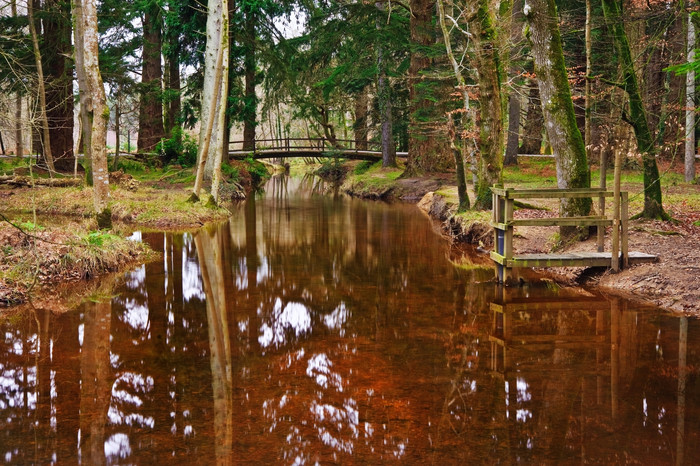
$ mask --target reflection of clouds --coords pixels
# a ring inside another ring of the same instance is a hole
[[[149,308],[131,299],[127,299],[125,302],[125,309],[119,319],[126,323],[133,329],[139,331],[147,331],[149,326]]]
[[[127,273],[125,279],[125,286],[129,289],[133,290],[140,289],[145,283],[146,274],[146,270],[145,265],[141,265],[141,266]]]
[[[125,238],[128,240],[129,240],[137,242],[142,242],[142,233],[139,231],[135,231],[130,235]]]
[[[37,396],[37,392],[29,391],[29,387],[34,387],[36,384],[36,366],[26,367],[26,373],[22,370],[7,368],[3,365],[0,365],[0,409],[15,408],[21,407],[32,410],[36,409]],[[25,407],[25,393],[27,403]]]
[[[111,393],[113,402],[110,406],[108,412],[108,418],[113,425],[124,425],[153,428],[155,424],[154,418],[149,416],[144,416],[135,412],[137,408],[142,407],[144,403],[141,396],[153,390],[154,384],[153,378],[149,376],[145,377],[141,374],[132,372],[124,372],[118,376],[113,385]]]
[[[286,343],[285,332],[289,329],[293,330],[296,338],[310,331],[311,327],[311,316],[307,307],[301,303],[293,302],[289,302],[282,309],[282,301],[278,297],[275,302],[272,314],[270,318],[273,324],[269,325],[266,323],[261,326],[261,334],[258,338],[259,344],[265,348],[272,346],[278,347]]]
[[[267,256],[263,256],[261,261],[261,265],[258,267],[256,277],[257,275],[257,283],[262,284],[265,280],[271,276],[271,268],[269,264]]]
[[[517,391],[517,401],[520,403],[532,400],[531,399],[531,395],[529,392],[529,384],[522,378],[518,377],[516,385]]]
[[[341,330],[341,336],[343,336],[344,330],[342,327],[345,325],[349,317],[349,312],[344,302],[341,302],[331,314],[324,316],[324,323],[329,329],[334,330]]]
[[[314,378],[318,385],[324,388],[333,387],[339,392],[343,391],[342,377],[337,373],[331,371],[333,364],[328,358],[326,354],[322,353],[323,354],[317,354],[310,358],[308,362],[306,373],[308,376]]]
[[[182,289],[184,302],[188,302],[195,297],[203,301],[206,297],[203,288],[199,265],[194,258],[196,255],[187,253],[195,250],[192,234],[186,233],[183,236],[182,267]]]
[[[128,435],[121,433],[115,433],[104,443],[104,452],[106,457],[110,459],[125,459],[131,455],[131,448]]]
[[[358,432],[359,414],[356,401],[351,398],[346,400],[341,408],[336,407],[330,404],[313,402],[310,407],[310,410],[314,416],[317,423],[324,423],[337,429],[346,428],[350,429],[352,438],[358,438]],[[352,440],[343,440],[339,435],[335,436],[327,427],[321,425],[317,428],[320,440],[326,445],[336,450],[351,454],[353,451],[353,444]]]

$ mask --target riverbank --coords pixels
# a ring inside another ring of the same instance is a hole
[[[659,263],[635,266],[616,274],[600,269],[570,268],[538,269],[541,274],[562,284],[595,287],[602,291],[649,302],[668,310],[689,315],[700,316],[700,185],[684,183],[682,179],[682,167],[673,167],[661,164],[664,207],[674,218],[673,222],[630,220],[629,250],[658,255]],[[361,177],[350,176],[342,186],[352,196],[374,198],[379,193],[385,193],[378,198],[392,198],[411,201],[422,195],[418,204],[429,216],[440,223],[443,233],[455,241],[479,245],[478,250],[486,255],[491,247],[492,231],[489,225],[490,213],[470,211],[457,214],[457,192],[454,179],[443,178],[436,189],[423,192],[436,182],[421,179],[391,180],[394,172],[390,170],[383,172],[375,167],[374,171]],[[596,251],[595,238],[571,244],[558,244],[558,230],[551,227],[518,227],[514,240],[515,253],[528,253],[590,251]],[[556,187],[553,162],[543,159],[521,160],[519,166],[505,169],[505,186],[514,187]],[[636,171],[624,172],[622,189],[630,193],[630,213],[641,211],[643,199],[641,175]],[[515,217],[555,217],[557,209],[556,201],[541,201],[532,209],[516,209]],[[407,186],[416,186],[415,192],[403,191]],[[605,240],[610,242],[609,230]],[[595,171],[592,179],[598,179]],[[470,199],[475,198],[470,190]]]
[[[96,221],[92,218],[93,206],[92,188],[80,185],[64,187],[0,185],[0,202],[3,207],[0,220],[0,308],[25,303],[30,297],[35,301],[57,296],[57,290],[65,283],[82,283],[91,278],[123,270],[135,264],[146,262],[158,257],[144,245],[128,237],[136,230],[191,230],[213,221],[226,219],[231,213],[225,208],[207,206],[205,202],[193,203],[188,202],[193,179],[192,170],[179,168],[153,169],[127,160],[125,164],[133,170],[130,174],[119,171],[110,174],[110,189],[113,229],[109,232],[98,231]],[[254,176],[264,177],[263,168],[253,176],[240,164],[230,169],[236,172],[235,192],[227,192],[233,200],[242,197],[254,186]],[[91,291],[89,286],[81,286],[87,294]]]

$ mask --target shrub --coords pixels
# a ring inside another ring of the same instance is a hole
[[[159,142],[156,148],[160,155],[161,160],[165,164],[177,163],[183,167],[191,167],[195,165],[197,157],[198,146],[194,138],[183,132],[182,128],[176,126],[172,131],[172,136],[168,139],[164,139]]]

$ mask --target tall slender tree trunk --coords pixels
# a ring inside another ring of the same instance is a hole
[[[92,157],[91,135],[92,127],[89,114],[89,110],[92,106],[91,96],[88,90],[88,78],[85,71],[84,56],[85,45],[84,41],[83,8],[81,1],[77,1],[73,3],[73,9],[72,13],[75,32],[75,42],[74,53],[76,74],[78,83],[79,100],[80,136],[78,147],[78,151],[83,153],[83,165],[85,172],[85,178],[87,186],[93,186]]]
[[[695,128],[696,124],[695,119],[695,72],[691,68],[686,75],[686,107],[685,111],[686,115],[685,134],[685,182],[692,182],[695,178],[695,159],[696,151]],[[694,52],[696,44],[696,36],[694,23],[689,8],[688,19],[687,42],[687,62],[692,64],[695,60],[695,56]],[[689,0],[688,6],[692,7],[694,2]]]
[[[46,104],[46,95],[43,68],[35,20],[33,11],[34,9],[33,0],[27,1],[27,10],[30,33],[32,40],[34,55],[34,59],[37,71],[38,83],[39,115],[39,122],[41,126],[43,139],[43,143],[42,152],[50,173],[56,172],[51,151],[51,141],[47,117]]]
[[[229,41],[228,0],[209,0],[206,31],[207,37],[205,55],[205,71],[202,101],[201,121],[196,179],[191,200],[195,201],[199,199],[201,191],[205,184],[210,188],[211,200],[215,203],[219,203],[219,187],[221,180],[221,166],[223,155],[223,148],[225,125],[225,102],[228,91]]]
[[[530,27],[529,34],[534,61],[535,73],[537,77],[542,109],[549,142],[555,155],[558,187],[562,189],[590,187],[590,178],[583,138],[577,125],[562,48],[562,44],[558,24],[558,16],[555,0],[529,0],[524,11]],[[562,216],[587,215],[590,211],[592,203],[590,198],[563,200],[560,208]]]
[[[449,31],[446,24],[446,15],[443,0],[437,0],[438,14],[439,21],[448,58],[453,68],[458,87],[462,97],[464,111],[464,115],[462,115],[463,129],[466,130],[471,126],[470,116],[472,113],[470,107],[470,99],[462,72],[452,50],[451,39]],[[460,137],[463,132],[457,130],[451,117],[449,122],[450,126],[451,146],[454,157],[459,200],[458,211],[466,211],[470,206],[470,202],[468,197],[464,164],[461,147],[457,146],[454,141],[459,137],[462,139],[462,148],[467,142],[466,138]]]
[[[492,186],[501,183],[504,145],[503,124],[503,104],[500,91],[502,79],[502,64],[500,59],[493,13],[490,9],[490,0],[479,0],[479,6],[474,23],[477,39],[477,49],[480,121],[479,128],[479,140],[480,158],[478,168],[478,182],[475,188],[476,197],[474,207],[480,209],[490,209],[492,205]]]
[[[109,109],[106,103],[106,97],[99,67],[98,54],[98,48],[97,13],[96,0],[74,0],[74,10],[76,29],[76,37],[80,36],[76,43],[82,45],[81,60],[77,60],[77,70],[87,78],[83,81],[86,86],[82,93],[89,96],[89,107],[83,103],[89,122],[92,170],[93,176],[93,197],[97,222],[99,229],[110,229],[112,225],[111,220],[111,210],[109,206],[109,176],[107,162],[106,137],[109,118]]]
[[[15,100],[15,153],[16,157],[21,158],[24,152],[23,142],[22,121],[22,99],[21,94],[17,93]]]
[[[636,136],[638,149],[642,153],[644,189],[644,209],[639,215],[645,218],[659,218],[666,219],[670,217],[663,211],[659,172],[656,162],[656,149],[653,137],[649,129],[647,117],[639,89],[629,44],[622,17],[622,11],[620,3],[616,0],[602,0],[604,16],[613,37],[623,75],[622,86],[629,98],[629,109],[630,115],[626,118],[633,128]]]
[[[508,99],[508,129],[504,161],[504,166],[510,166],[517,165],[518,161],[517,156],[519,148],[521,111],[521,98],[518,92],[511,90]],[[523,7],[523,0],[517,0],[512,4],[510,34],[510,72],[512,76],[516,76],[519,72],[518,68],[515,62],[519,55],[522,41],[523,17],[522,11]]]
[[[15,98],[15,153],[16,157],[21,158],[24,152],[22,128],[22,95],[18,92]],[[11,13],[13,17],[17,17],[17,5],[16,0],[11,0]]]
[[[255,27],[256,23],[256,18],[251,6],[249,10],[245,14],[245,55],[244,59],[245,75],[245,104],[244,127],[244,139],[243,150],[253,150],[255,142],[257,121],[257,97],[255,88],[256,86],[256,42],[257,40]]]
[[[385,53],[383,44],[377,42],[377,70],[378,74],[377,87],[381,127],[382,161],[382,167],[396,167],[396,146],[393,132],[392,101],[391,88],[387,74],[384,53]],[[382,2],[376,2],[375,4],[378,10],[376,28],[381,30],[385,13],[384,6]]]
[[[164,136],[162,93],[161,85],[162,79],[161,61],[162,41],[162,15],[158,3],[154,0],[149,0],[145,8],[143,23],[142,79],[141,84],[138,139],[137,144],[139,152],[147,152],[154,151],[157,144]]]
[[[591,0],[586,0],[585,42],[586,68],[586,76],[588,77],[592,76],[592,40],[591,33],[592,11]],[[591,132],[592,104],[591,79],[586,79],[585,86],[585,118],[584,141],[584,145],[587,151],[590,151],[591,145]]]
[[[367,126],[368,104],[368,95],[367,88],[362,89],[355,97],[354,105],[355,109],[355,120],[353,125],[354,137],[356,144],[356,149],[361,150],[368,150],[368,133]]]
[[[178,124],[178,119],[181,107],[181,80],[180,76],[179,47],[177,39],[173,39],[176,43],[170,43],[170,47],[174,49],[170,53],[167,62],[167,84],[169,95],[166,107],[166,113],[164,123],[164,129],[167,137],[172,137],[172,131]]]

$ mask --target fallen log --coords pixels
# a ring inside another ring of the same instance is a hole
[[[17,187],[45,186],[50,187],[62,187],[79,186],[83,181],[79,178],[37,178],[33,180],[28,176],[16,175],[0,175],[0,184],[5,184]]]

